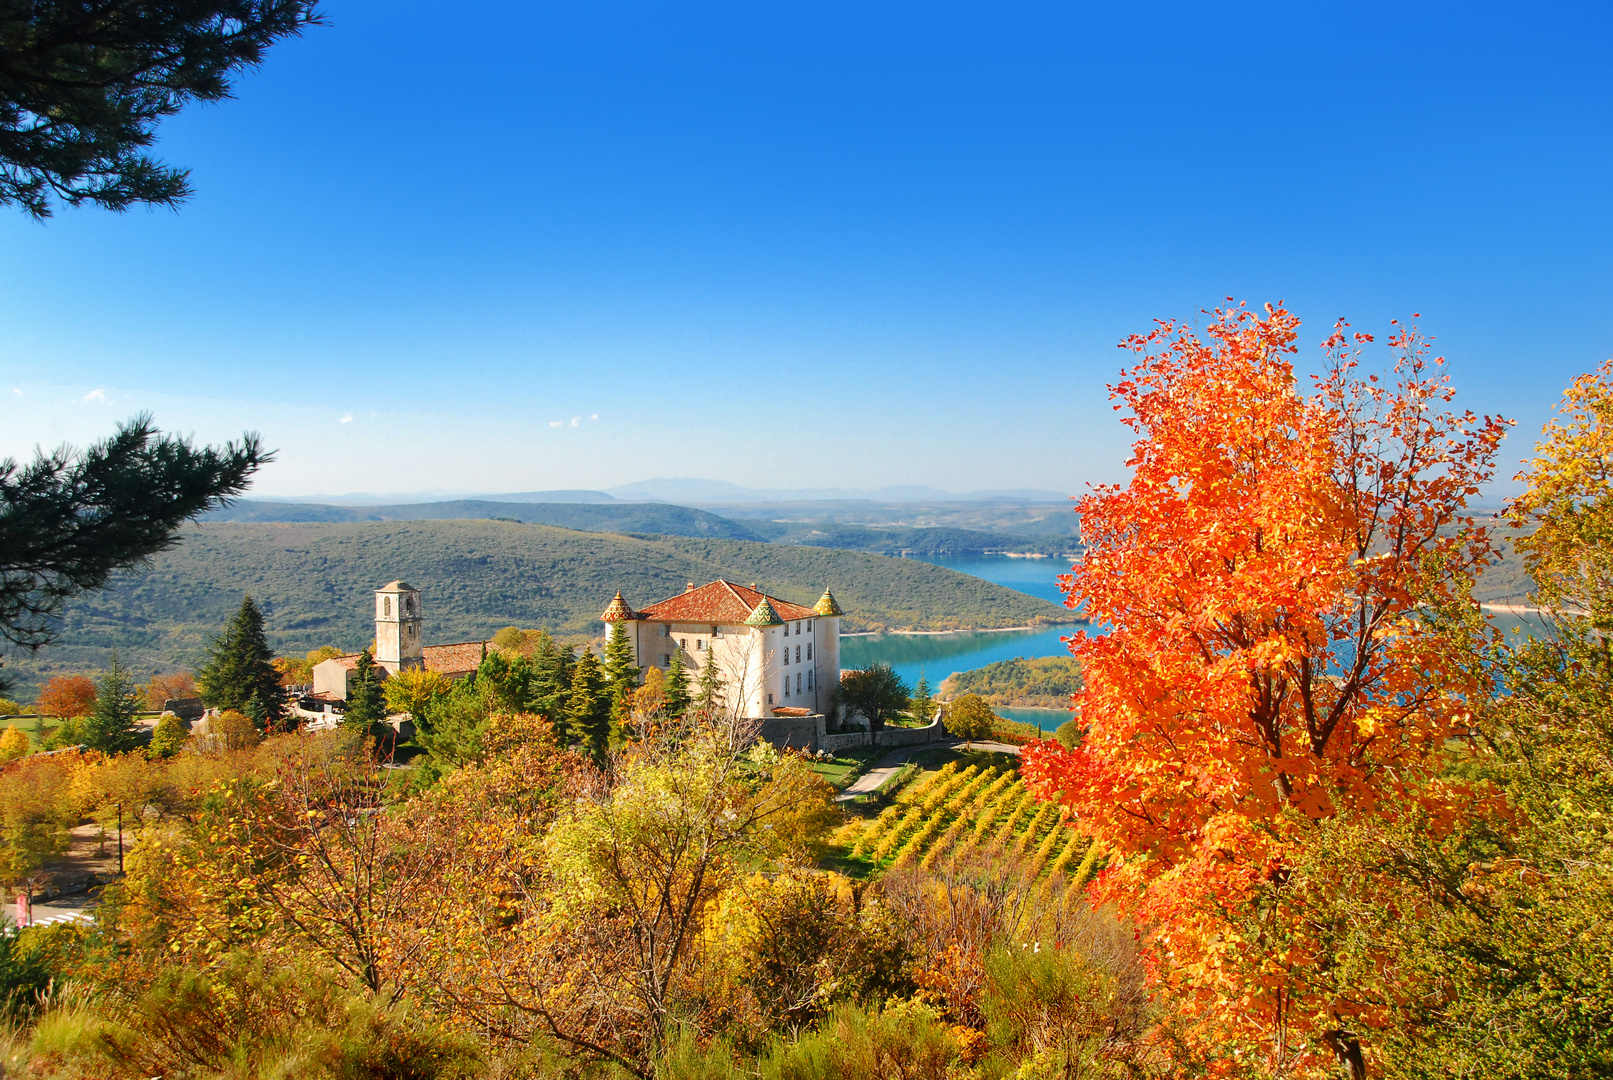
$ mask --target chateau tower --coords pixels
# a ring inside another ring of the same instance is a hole
[[[423,623],[419,590],[400,580],[395,580],[376,591],[376,639],[375,662],[391,674],[403,669],[415,668],[423,666]]]

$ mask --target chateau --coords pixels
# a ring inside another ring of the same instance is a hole
[[[727,708],[745,717],[820,717],[829,705],[829,692],[840,682],[839,618],[844,614],[828,589],[812,608],[799,605],[721,579],[698,588],[691,582],[682,594],[635,611],[618,592],[601,616],[609,632],[625,634],[641,671],[650,666],[669,669],[673,654],[678,652],[693,684],[708,665],[715,664]],[[375,592],[375,664],[389,675],[419,667],[457,680],[475,670],[487,651],[483,641],[424,646],[421,591],[400,580],[389,583]],[[313,700],[327,702],[346,701],[359,653],[327,659],[313,668]]]
[[[726,708],[743,717],[822,715],[829,704],[829,692],[840,682],[839,618],[844,614],[827,588],[814,607],[803,607],[721,579],[699,588],[690,581],[684,593],[635,612],[619,591],[600,617],[612,632],[625,633],[641,670],[651,666],[667,669],[676,651],[695,683],[706,666],[714,664],[724,690]]]

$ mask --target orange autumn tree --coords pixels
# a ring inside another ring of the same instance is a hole
[[[1214,311],[1201,333],[1170,321],[1123,344],[1140,358],[1111,389],[1136,437],[1130,484],[1096,488],[1078,504],[1086,556],[1063,581],[1070,602],[1109,633],[1070,639],[1086,678],[1076,701],[1087,731],[1077,750],[1046,741],[1026,749],[1022,771],[1044,797],[1059,798],[1111,852],[1111,864],[1095,885],[1099,899],[1117,901],[1150,930],[1154,979],[1177,992],[1208,1045],[1261,1057],[1277,1071],[1333,1056],[1361,1057],[1347,1030],[1348,1002],[1296,1000],[1285,970],[1316,959],[1292,952],[1292,936],[1246,941],[1236,927],[1260,890],[1284,881],[1291,845],[1303,842],[1304,824],[1343,809],[1370,812],[1382,798],[1438,798],[1432,775],[1445,737],[1464,728],[1470,684],[1457,653],[1418,613],[1461,600],[1460,584],[1491,557],[1489,536],[1464,513],[1465,502],[1488,479],[1505,421],[1450,411],[1451,387],[1416,330],[1398,329],[1388,343],[1398,356],[1392,380],[1356,376],[1361,346],[1372,340],[1339,323],[1325,345],[1328,363],[1309,394],[1302,391],[1292,365],[1299,320],[1280,306],[1258,315],[1241,305]]]

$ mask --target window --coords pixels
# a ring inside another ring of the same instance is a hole
[[[696,641],[696,651],[704,650],[704,640],[697,638]]]
[[[661,659],[661,665],[664,669],[670,666],[670,654],[662,654]]]
[[[783,696],[787,699],[790,695],[790,683],[787,675],[783,682]]]
[[[772,705],[774,701],[773,695],[771,693],[767,695],[767,704]]]
[[[812,621],[808,620],[806,624],[806,628],[809,633],[812,628]]]
[[[811,691],[814,687],[813,671],[809,670],[807,673],[807,689]]]
[[[796,635],[799,636],[801,632],[801,625],[799,621],[794,624]]]
[[[679,638],[679,645],[680,649],[686,650],[688,646],[687,638]]]
[[[788,666],[790,662],[790,652],[788,646],[786,646],[783,651],[783,662],[785,666]]]
[[[797,673],[796,678],[796,690],[797,694],[801,694],[801,687],[802,677],[800,673]]]
[[[390,597],[383,597],[383,615],[387,616],[391,616],[391,608]]]
[[[796,663],[800,664],[801,660],[801,648],[798,644],[795,648],[795,655]]]
[[[663,624],[660,628],[660,636],[664,638],[670,637],[670,626]]]
[[[782,627],[783,636],[789,636],[790,630],[789,624],[785,623]]]
[[[809,642],[806,647],[806,659],[810,661],[812,658],[812,646]]]
[[[711,636],[714,638],[719,636],[719,627],[714,624],[711,628]]]

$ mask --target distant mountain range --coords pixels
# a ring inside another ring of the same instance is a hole
[[[734,518],[691,507],[665,503],[452,500],[443,502],[358,506],[241,500],[200,519],[212,523],[332,523],[488,519],[508,520],[592,532],[708,538],[831,548],[889,555],[940,556],[1001,552],[1062,554],[1074,545],[1067,528],[1062,534],[1031,528],[1023,531],[895,524],[873,526],[835,521],[832,512],[806,515],[807,520],[777,520],[767,516]]]
[[[686,478],[658,478],[607,489],[608,494],[622,500],[659,501],[698,505],[716,505],[747,502],[809,502],[859,500],[886,503],[909,502],[998,502],[1002,501],[1048,503],[1064,502],[1069,494],[1041,489],[986,490],[957,493],[923,485],[904,485],[867,489],[833,488],[811,489],[755,489],[721,481]]]
[[[345,506],[395,506],[408,504],[465,501],[515,503],[568,503],[659,502],[701,506],[741,503],[784,503],[833,501],[983,503],[1064,503],[1070,495],[1045,489],[1015,489],[951,492],[924,485],[902,485],[868,489],[834,488],[808,489],[756,489],[721,481],[690,478],[657,478],[604,490],[575,489],[513,493],[482,493],[435,491],[381,495],[366,493],[285,497],[259,497],[258,501]]]

